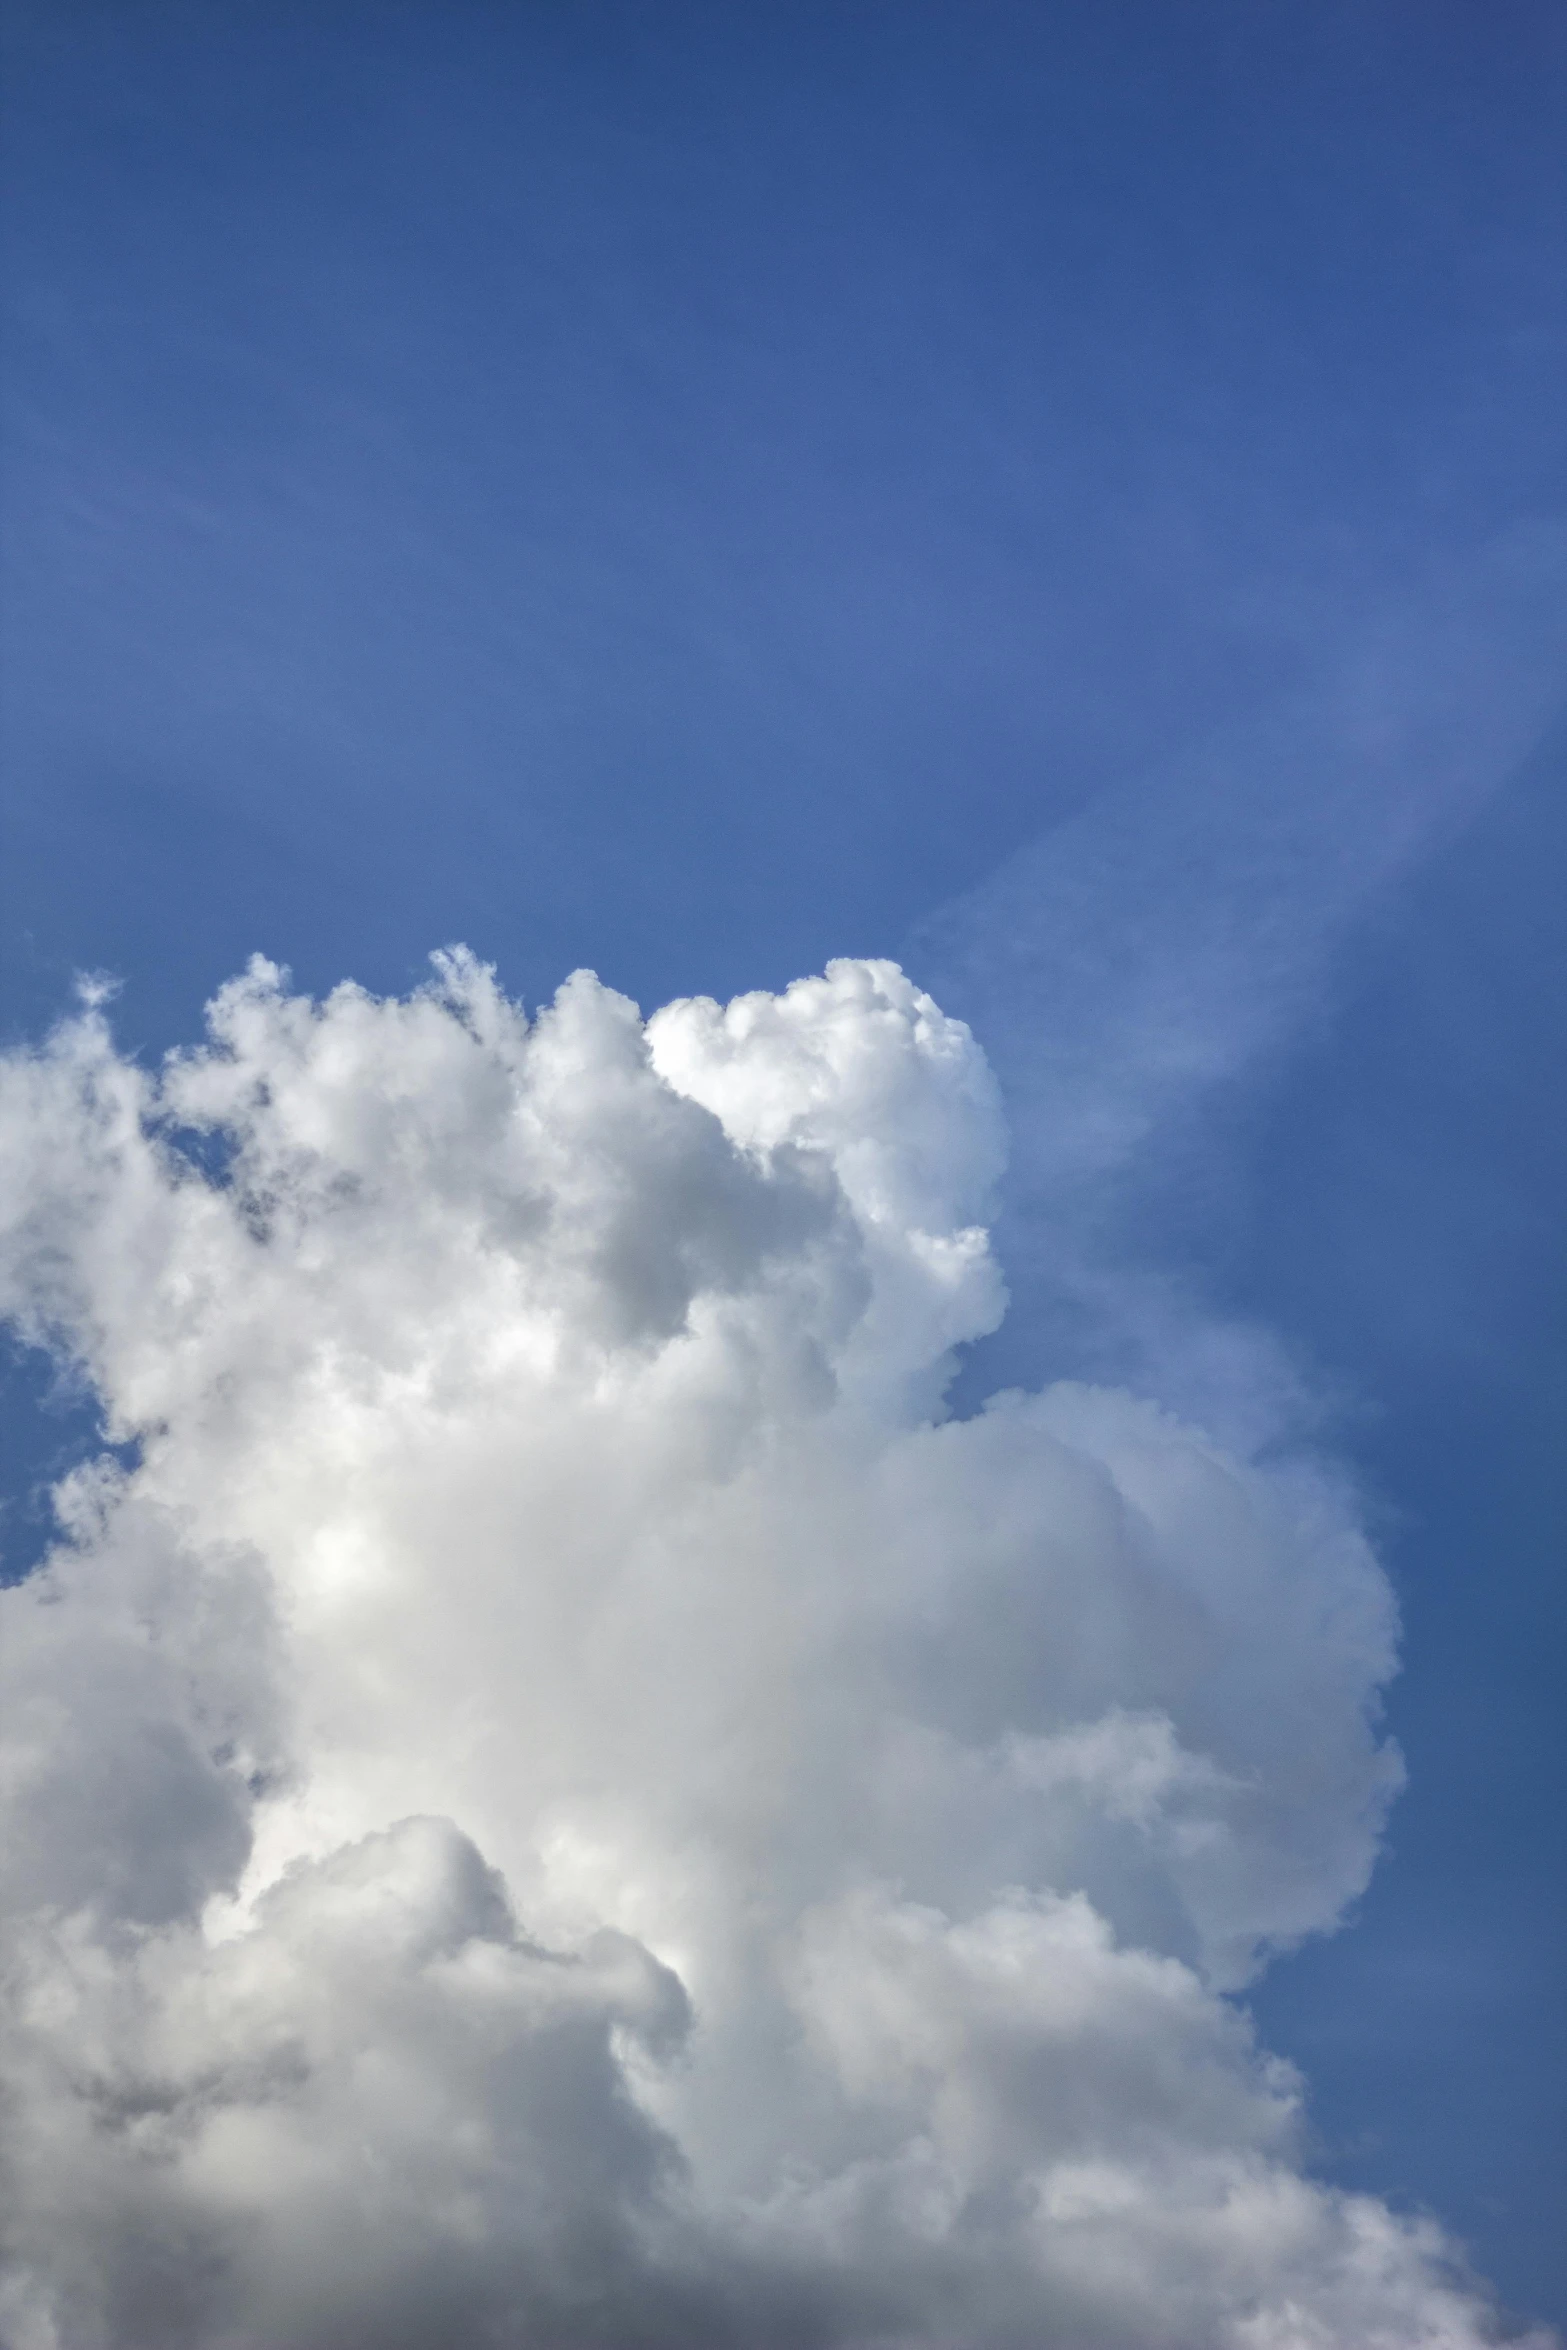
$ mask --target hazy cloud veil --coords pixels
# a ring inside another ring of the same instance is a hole
[[[667,2344],[1458,2350],[1498,2331],[1434,2229],[1306,2177],[1296,2080],[1252,2044],[1233,1990],[1280,1944],[1332,1922],[1365,1884],[1400,1768],[1376,1724],[1397,1625],[1349,1492],[1310,1458],[1241,1459],[1132,1393],[1066,1385],[943,1416],[953,1348],[996,1325],[1006,1301],[985,1229],[1005,1150],[997,1090],[971,1035],[887,962],[842,962],[778,995],[637,1009],[582,973],[532,1023],[461,953],[411,1000],[299,999],[260,961],[213,1003],[210,1042],[150,1075],[118,1055],[98,1006],[3,1066],[4,1304],[24,1334],[83,1367],[138,1467],[107,1457],[62,1488],[60,1546],[0,1603],[4,2164],[0,2335],[9,2350]]]

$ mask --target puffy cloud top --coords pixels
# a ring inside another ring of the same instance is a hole
[[[40,1571],[0,1594],[0,1909],[5,1952],[1,2337],[10,2350],[656,2345],[1104,2345],[1106,2350],[1467,2350],[1498,2335],[1434,2229],[1313,2183],[1302,2169],[1297,2081],[1256,2049],[1232,1998],[1272,1950],[1333,1923],[1366,1882],[1400,1766],[1376,1728],[1396,1635],[1391,1598],[1343,1486],[1312,1461],[1244,1461],[1130,1393],[1062,1386],[946,1416],[954,1347],[995,1326],[1005,1298],[983,1226],[1004,1150],[997,1094],[975,1041],[887,962],[843,962],[781,994],[638,1010],[581,972],[531,1025],[472,958],[453,952],[412,999],[299,998],[260,960],[213,1002],[208,1043],[149,1074],[118,1055],[96,1007],[0,1071],[4,1311],[90,1378],[134,1470],[105,1455],[58,1490],[62,1540]]]

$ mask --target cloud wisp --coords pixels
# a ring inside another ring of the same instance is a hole
[[[1244,1446],[1297,1435],[1318,1409],[1273,1331],[1222,1319],[1170,1271],[1170,1201],[1185,1182],[1202,1190],[1232,1151],[1224,1113],[1330,1005],[1345,943],[1483,808],[1560,717],[1566,691],[1567,537],[1554,519],[1503,532],[1441,580],[1363,612],[1319,658],[1315,680],[1284,703],[1223,728],[1173,761],[1107,789],[917,927],[908,958],[944,1004],[974,1027],[1002,1084],[1013,1147],[998,1232],[1024,1325],[1053,1363],[1130,1380]]]
[[[208,1042],[150,1074],[118,1055],[100,1005],[3,1065],[4,1306],[24,1337],[80,1367],[136,1467],[106,1457],[59,1489],[60,1545],[0,1602],[0,1921],[4,1934],[0,2335],[9,2350],[314,2350],[317,2345],[1018,2345],[1135,2350],[1472,2350],[1499,2326],[1436,2229],[1308,2177],[1297,2078],[1255,2046],[1235,1991],[1280,1947],[1333,1923],[1365,1884],[1401,1767],[1377,1728],[1397,1635],[1390,1593],[1343,1485],[1311,1458],[1244,1458],[1131,1392],[1065,1384],[944,1415],[955,1348],[996,1326],[1006,1301],[985,1228],[1005,1153],[997,1089],[973,1038],[889,963],[843,962],[777,996],[675,1002],[650,1018],[582,973],[532,1022],[457,952],[409,1000],[300,999],[261,961],[215,999]]]

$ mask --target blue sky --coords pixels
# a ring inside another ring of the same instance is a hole
[[[985,1383],[1107,1368],[1222,1416],[1281,1388],[1364,1479],[1406,1612],[1406,1669],[1389,1702],[1411,1779],[1355,1924],[1278,1965],[1251,1996],[1268,2040],[1306,2069],[1326,2173],[1443,2214],[1512,2303],[1563,2321],[1562,1775],[1563,863],[1567,769],[1567,24],[1549,5],[800,6],[9,5],[5,137],[5,1029],[38,1035],[83,967],[119,974],[118,1033],[150,1052],[193,1035],[205,997],[259,948],[309,986],[407,987],[431,947],[462,938],[531,1003],[584,963],[640,1001],[781,985],[838,954],[894,955],[976,1028],[1006,1086],[1018,1143],[1001,1231],[1015,1311],[966,1375]]]

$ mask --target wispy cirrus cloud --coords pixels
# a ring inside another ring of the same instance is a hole
[[[1251,1440],[1304,1405],[1299,1381],[1269,1332],[1223,1326],[1171,1278],[1159,1213],[1171,1170],[1226,1151],[1225,1115],[1332,1006],[1342,953],[1358,927],[1383,912],[1431,854],[1453,840],[1533,750],[1567,701],[1567,540],[1557,522],[1543,521],[1505,533],[1441,578],[1365,614],[1317,649],[1314,684],[1093,799],[922,924],[908,946],[911,964],[980,1037],[1004,1087],[1013,1145],[1001,1241],[1013,1284],[1044,1311],[1042,1349],[1117,1370]]]

